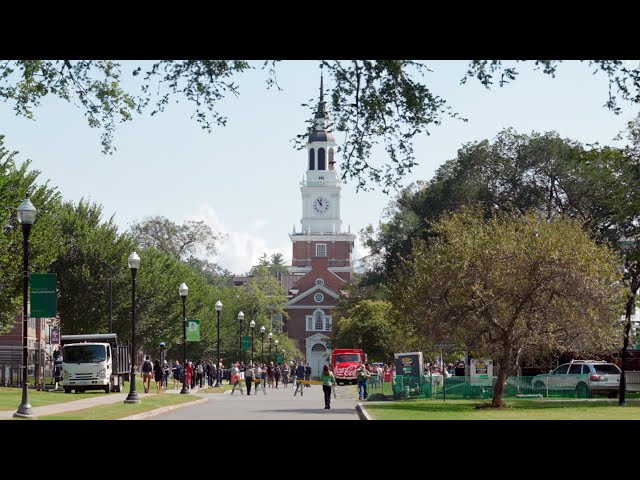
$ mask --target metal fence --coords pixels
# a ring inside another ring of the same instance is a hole
[[[408,377],[397,375],[393,384],[382,385],[381,392],[386,395],[393,395],[393,399],[423,398],[440,399],[469,399],[486,400],[492,398],[493,392],[497,377],[481,376],[464,377],[456,376],[445,378],[441,376],[424,377]],[[588,386],[589,380],[588,375],[566,375],[567,378],[539,377],[508,377],[503,396],[505,398],[592,398],[593,394]]]

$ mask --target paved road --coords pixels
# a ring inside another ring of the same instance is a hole
[[[253,420],[359,420],[355,409],[357,402],[357,396],[352,386],[340,386],[336,388],[337,399],[331,398],[331,410],[325,410],[322,387],[317,384],[310,387],[305,387],[303,397],[299,393],[294,398],[294,388],[267,389],[265,394],[260,390],[256,396],[252,390],[251,396],[241,395],[236,391],[233,395],[227,394],[195,394],[208,399],[206,403],[170,412],[163,415],[154,416],[149,420],[196,420],[200,419]]]

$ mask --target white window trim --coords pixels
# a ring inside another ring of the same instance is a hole
[[[323,279],[322,278],[318,278],[317,280],[316,278],[315,285],[325,286],[324,285],[325,283]]]
[[[319,293],[315,293],[313,298],[316,303],[320,303],[324,301],[324,296],[322,293],[318,292]]]
[[[315,331],[313,332],[322,331],[332,331],[332,315],[326,315],[322,309],[317,309],[310,315],[306,315],[305,318],[306,331],[308,332]],[[316,313],[321,312],[323,316],[322,329],[316,329]]]
[[[327,257],[327,245],[326,243],[324,244],[316,244],[316,257]],[[323,247],[324,249],[324,255],[319,255],[319,247]]]

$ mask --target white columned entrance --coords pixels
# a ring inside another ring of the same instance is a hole
[[[317,333],[306,338],[306,357],[312,372],[312,377],[319,377],[325,364],[330,364],[330,351],[327,347],[328,336],[320,333]]]

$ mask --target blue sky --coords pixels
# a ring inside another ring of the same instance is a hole
[[[82,112],[58,99],[46,99],[33,121],[14,116],[10,104],[0,104],[0,133],[6,135],[5,147],[20,152],[19,159],[31,158],[33,167],[43,172],[40,178],[59,188],[65,199],[76,201],[83,197],[103,205],[105,217],[113,216],[123,230],[133,221],[151,215],[161,215],[179,223],[186,219],[202,219],[227,236],[214,260],[235,273],[246,272],[262,253],[282,252],[289,262],[292,256],[289,235],[294,224],[300,229],[301,205],[299,183],[306,168],[306,152],[295,150],[290,139],[303,132],[310,111],[300,104],[317,97],[319,84],[317,61],[285,61],[278,66],[278,80],[283,91],[266,90],[266,73],[259,68],[262,62],[253,62],[257,69],[239,77],[240,97],[229,97],[219,104],[219,111],[228,117],[228,123],[209,134],[190,118],[192,111],[189,104],[170,104],[165,112],[154,117],[140,117],[119,126],[114,140],[118,150],[112,157],[101,154],[99,131],[88,127]],[[622,115],[615,115],[602,106],[607,98],[607,82],[603,76],[593,76],[587,65],[569,61],[561,65],[555,79],[533,70],[529,64],[520,64],[520,77],[510,85],[488,91],[476,82],[459,85],[468,63],[461,61],[430,61],[425,63],[434,71],[425,77],[434,93],[446,99],[452,108],[470,121],[448,119],[414,141],[418,165],[402,184],[429,179],[440,164],[454,157],[461,144],[493,137],[501,130],[510,126],[523,133],[557,130],[561,135],[585,143],[609,143],[638,112],[638,107],[623,103]],[[341,210],[344,227],[355,233],[370,223],[377,224],[393,195],[384,195],[380,191],[356,192],[355,181],[343,185]],[[377,151],[373,163],[383,163],[382,150]],[[357,242],[355,254],[361,257],[365,252]],[[126,68],[138,63],[124,62]],[[337,132],[337,143],[344,138]],[[325,79],[326,88],[333,84]]]

